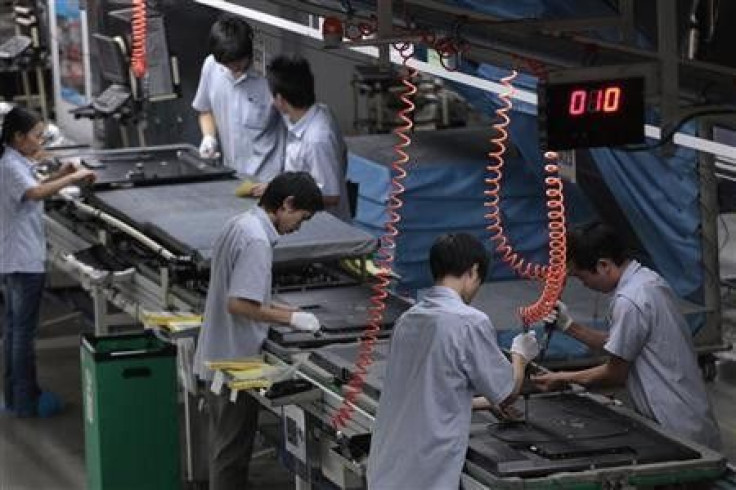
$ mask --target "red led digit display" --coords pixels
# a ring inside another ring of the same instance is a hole
[[[542,143],[546,149],[557,150],[622,145],[644,142],[644,77],[632,77],[600,80],[601,79],[558,82],[548,81],[540,85],[540,122]]]
[[[587,94],[585,90],[574,90],[570,96],[570,102],[568,111],[570,115],[575,116],[581,115],[586,112],[586,102]]]
[[[581,116],[585,114],[592,114],[601,112],[606,113],[614,113],[620,110],[621,104],[621,87],[615,85],[598,89],[587,90],[585,89],[577,89],[571,90],[569,97],[568,112],[569,116]]]
[[[621,92],[621,88],[617,86],[606,88],[605,92],[603,106],[603,112],[617,112],[620,107]]]

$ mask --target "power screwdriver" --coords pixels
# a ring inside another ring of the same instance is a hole
[[[536,363],[541,365],[548,349],[551,338],[555,330],[555,321],[546,321],[544,324],[544,333],[541,342],[540,352],[537,358]],[[524,399],[524,418],[526,422],[529,419],[528,414],[529,397],[530,395],[528,391],[523,395]],[[530,379],[530,373],[527,365],[525,372],[525,380]]]

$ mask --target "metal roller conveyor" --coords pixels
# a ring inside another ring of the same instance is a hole
[[[467,459],[486,468],[498,477],[537,477],[564,471],[577,471],[621,465],[646,464],[699,459],[700,455],[698,451],[673,441],[634,418],[624,416],[585,396],[569,394],[535,396],[529,403],[534,405],[528,419],[521,422],[481,422],[473,427]]]
[[[95,331],[104,332],[115,320],[109,320],[105,299],[123,297],[134,306],[125,310],[138,311],[137,302],[149,310],[171,310],[200,311],[206,291],[213,244],[228,221],[257,205],[256,199],[236,197],[235,190],[241,183],[232,170],[214,166],[198,157],[196,149],[187,144],[117,150],[84,150],[55,152],[55,159],[77,161],[97,171],[97,181],[80,194],[66,193],[64,198],[50,203],[46,218],[49,235],[50,257],[63,269],[73,270],[75,276],[87,284],[95,303]],[[297,232],[280,237],[274,251],[274,279],[276,287],[280,278],[288,279],[286,289],[301,290],[329,286],[332,291],[358,282],[344,273],[334,271],[333,263],[344,258],[363,257],[376,249],[377,241],[372,235],[349,225],[326,213],[320,211]],[[123,283],[89,280],[91,270],[99,271],[102,277],[120,268],[119,264],[135,268],[135,280]],[[360,334],[353,332],[335,332],[332,338],[324,337],[315,344],[354,341]],[[370,294],[366,293],[358,299],[368,304]]]
[[[212,245],[228,220],[256,205],[256,200],[235,197],[235,190],[240,183],[236,180],[216,181],[101,191],[89,197],[90,203],[142,230],[171,249],[176,250],[185,255],[192,253],[203,263],[208,263],[212,254]],[[299,232],[281,237],[274,251],[274,262],[300,261],[305,262],[360,256],[375,250],[376,240],[371,235],[351,226],[324,212],[320,212],[302,226]]]
[[[725,459],[715,452],[665,433],[655,424],[594,395],[584,394],[559,393],[533,396],[534,409],[529,420],[521,422],[499,422],[489,413],[474,413],[467,456],[468,471],[483,480],[489,487],[520,488],[541,483],[562,485],[579,484],[586,481],[609,482],[626,485],[635,485],[646,482],[699,481],[719,476],[725,470]]]
[[[488,411],[474,411],[463,482],[469,488],[538,488],[588,485],[592,488],[609,488],[609,484],[635,485],[641,482],[676,482],[704,480],[718,477],[725,469],[725,459],[715,452],[665,433],[655,424],[599,396],[568,391],[561,393],[533,394],[530,399],[533,409],[528,420],[515,422],[499,421]],[[326,346],[312,351],[303,369],[327,385],[342,385],[353,373],[358,349],[356,344]],[[389,350],[388,339],[375,344],[375,361],[366,376],[364,394],[374,402],[364,405],[377,407]]]

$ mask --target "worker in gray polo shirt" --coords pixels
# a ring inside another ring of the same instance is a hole
[[[283,170],[283,133],[285,129],[280,116],[272,104],[272,97],[265,79],[253,70],[253,31],[245,21],[231,14],[223,14],[211,28],[209,38],[210,55],[206,59],[202,68],[198,89],[192,105],[199,113],[199,122],[202,138],[199,150],[202,157],[211,158],[221,152],[227,166],[265,183]]]
[[[596,350],[604,349],[610,355],[608,361],[599,366],[575,372],[558,372],[537,376],[533,379],[543,388],[550,389],[567,382],[589,385],[625,385],[632,403],[638,413],[661,424],[667,430],[716,450],[720,449],[720,435],[699,368],[690,330],[677,305],[675,293],[659,275],[630,257],[618,233],[605,223],[593,223],[568,234],[568,255],[570,274],[578,277],[587,288],[603,292],[613,292],[608,318],[610,325],[608,332],[593,329],[575,322],[564,303],[560,303],[551,318],[559,329]]]
[[[271,304],[272,259],[273,249],[279,236],[297,231],[302,223],[310,218],[323,207],[321,192],[312,177],[304,172],[287,172],[278,176],[268,185],[257,206],[244,213],[229,220],[214,244],[209,285],[206,301],[203,324],[199,335],[194,361],[194,372],[202,381],[211,382],[214,374],[206,365],[208,361],[236,359],[259,354],[271,323],[289,325],[298,330],[312,332],[321,328],[314,314]],[[206,396],[209,409],[211,433],[210,460],[210,489],[223,490],[247,488],[249,462],[257,427],[258,401],[243,392],[233,404],[229,399],[229,394],[216,394],[207,389]]]
[[[533,333],[519,334],[513,339],[510,363],[498,347],[495,330],[487,315],[469,305],[482,283],[488,268],[489,259],[485,248],[479,240],[469,233],[443,235],[437,239],[430,250],[429,262],[435,284],[418,303],[402,315],[394,328],[371,444],[367,473],[368,488],[378,490],[434,489],[439,490],[457,489],[468,446],[471,414],[475,394],[480,394],[497,407],[511,404],[520,391],[527,363],[538,354],[539,348]]]

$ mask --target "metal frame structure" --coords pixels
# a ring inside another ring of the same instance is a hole
[[[449,16],[462,16],[477,23],[464,25],[462,35],[471,42],[473,59],[503,66],[517,66],[520,58],[538,60],[548,65],[551,70],[566,70],[581,66],[586,50],[595,47],[599,64],[594,67],[606,72],[610,65],[655,64],[658,68],[659,88],[650,92],[652,101],[658,101],[663,114],[661,126],[645,125],[645,136],[657,140],[667,133],[675,122],[689,115],[691,111],[681,112],[679,101],[682,96],[689,98],[689,86],[679,87],[678,81],[708,82],[713,84],[712,90],[720,90],[736,104],[736,96],[728,81],[736,76],[736,69],[693,60],[677,60],[676,20],[673,2],[658,0],[658,29],[660,50],[649,51],[624,44],[616,44],[577,34],[566,35],[566,31],[587,31],[597,27],[619,25],[624,33],[624,39],[631,39],[632,13],[631,0],[624,2],[621,16],[612,18],[584,18],[548,21],[544,20],[524,19],[509,21],[442,4],[436,1],[413,0],[406,2],[394,2],[418,7],[413,14],[414,21],[430,25],[447,26]],[[317,40],[322,40],[321,31],[310,26],[226,0],[192,0],[197,3],[233,13],[261,23]],[[441,68],[413,59],[409,65],[429,74],[499,94],[505,89],[502,84],[457,72],[449,72]],[[732,159],[736,158],[736,148],[677,131],[672,137],[672,144]],[[326,2],[317,3],[295,0],[276,0],[271,3],[300,12],[315,15],[345,15],[336,1],[329,9]],[[376,58],[380,56],[379,49],[371,46],[393,42],[402,35],[400,31],[383,42],[380,36],[364,43],[344,43],[345,48]],[[399,7],[390,0],[375,1],[380,26],[391,22],[392,27],[399,24],[395,12]],[[537,106],[537,96],[531,92],[519,90],[514,95],[515,99]],[[402,63],[400,57],[391,49],[390,61],[396,64]],[[364,9],[363,17],[368,18]]]
[[[268,397],[266,390],[248,390],[262,405],[285,419],[284,427],[297,433],[292,443],[286,442],[285,450],[299,462],[294,462],[297,488],[301,490],[313,488],[310,478],[317,471],[340,489],[363,488],[366,468],[364,460],[357,459],[344,452],[352,437],[372,432],[378,401],[367,393],[362,394],[353,406],[354,416],[339,434],[330,429],[330,420],[342,403],[345,388],[335,381],[334,375],[305,356],[289,359],[269,352],[267,345],[265,356],[266,362],[286,368],[298,365],[295,376],[310,383],[313,389],[281,399]],[[712,478],[725,467],[725,461],[715,452],[668,434],[671,438],[702,454],[699,460],[594,468],[586,471],[556,474],[550,476],[527,479],[515,478],[498,478],[487,470],[468,462],[461,476],[463,488],[486,490],[493,488],[559,488],[568,486],[578,488],[629,488],[648,480],[654,484],[665,479],[672,483]],[[579,396],[587,397],[615,412],[637,421],[662,434],[658,425],[639,416],[610,399],[585,392],[580,386],[572,389]],[[286,428],[284,437],[289,438]]]

